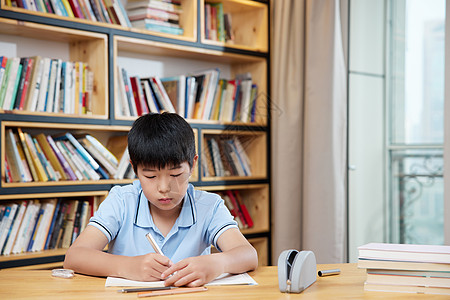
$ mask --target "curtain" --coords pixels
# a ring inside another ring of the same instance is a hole
[[[338,0],[287,0],[271,2],[271,81],[272,195],[272,262],[276,265],[279,254],[285,249],[312,250],[315,254],[318,263],[337,263],[346,261],[346,194],[347,120],[346,71],[340,14],[341,6]]]

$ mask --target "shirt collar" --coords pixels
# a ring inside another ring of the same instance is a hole
[[[196,223],[196,209],[194,199],[194,190],[193,185],[189,184],[187,191],[184,197],[183,206],[181,210],[180,214],[176,221],[175,225],[179,227],[189,227]],[[148,200],[143,193],[140,184],[138,184],[139,189],[138,200],[134,222],[135,225],[141,227],[155,227],[153,220],[150,213],[149,204]]]

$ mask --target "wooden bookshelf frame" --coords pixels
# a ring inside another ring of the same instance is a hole
[[[89,67],[94,73],[94,87],[91,101],[92,105],[92,114],[73,114],[53,113],[13,110],[12,113],[19,114],[49,116],[74,116],[78,118],[87,118],[108,119],[109,104],[107,100],[109,96],[107,86],[109,85],[107,73],[108,73],[107,39],[107,35],[97,33],[65,28],[7,19],[0,17],[0,33],[10,35],[34,39],[63,42],[68,43],[69,47],[69,56],[71,61],[81,61],[87,63]],[[0,113],[4,113],[4,110],[0,110]],[[45,57],[45,54],[40,55]]]
[[[231,134],[244,138],[256,137],[257,145],[248,153],[255,165],[254,176],[240,177],[204,178],[200,172],[200,163],[194,170],[191,181],[197,188],[212,191],[231,189],[239,190],[245,196],[250,213],[258,219],[253,228],[242,231],[258,251],[261,264],[270,264],[271,231],[270,212],[270,148],[267,144],[270,140],[270,104],[267,96],[270,92],[269,68],[270,64],[269,43],[269,2],[246,0],[223,0],[226,11],[233,13],[233,25],[236,36],[235,44],[211,42],[204,39],[202,25],[204,0],[181,0],[186,14],[182,18],[185,34],[181,36],[159,33],[146,30],[131,29],[109,24],[65,17],[17,8],[6,7],[6,0],[0,0],[0,34],[23,37],[38,41],[56,41],[68,44],[70,60],[87,62],[93,70],[95,83],[93,115],[72,115],[57,113],[0,110],[0,159],[1,175],[0,202],[6,202],[15,200],[57,197],[64,198],[101,195],[105,197],[114,184],[128,184],[133,180],[70,181],[49,182],[5,183],[5,129],[19,127],[30,133],[44,132],[85,132],[105,137],[127,133],[136,117],[128,118],[116,116],[114,102],[116,85],[115,81],[117,58],[127,53],[173,58],[183,58],[193,61],[198,60],[229,65],[231,77],[246,72],[251,73],[252,79],[258,86],[258,108],[255,123],[208,121],[193,119],[188,121],[194,129],[197,149],[201,157],[205,134],[220,135]],[[26,253],[6,257],[0,256],[0,265],[5,261],[10,268],[15,260],[18,266],[24,266],[22,261],[33,260],[28,264],[40,264],[36,268],[56,266],[59,262],[51,262],[51,258],[64,256],[65,249],[44,251],[40,253]],[[37,50],[36,55],[46,56]]]

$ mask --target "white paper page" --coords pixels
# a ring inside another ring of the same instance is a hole
[[[205,286],[224,285],[257,285],[257,282],[247,273],[245,273],[234,275],[228,273],[224,273],[219,276],[214,280],[207,284]],[[164,286],[164,281],[149,282],[129,280],[128,279],[113,277],[107,277],[105,284],[105,287],[160,287]]]

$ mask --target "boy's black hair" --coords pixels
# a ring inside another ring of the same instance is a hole
[[[137,118],[128,134],[128,150],[133,168],[136,174],[138,165],[155,167],[159,169],[172,166],[177,166],[186,161],[192,169],[194,158],[196,154],[195,145],[195,139],[193,131],[189,124],[178,114],[165,112],[161,114],[150,113]]]

